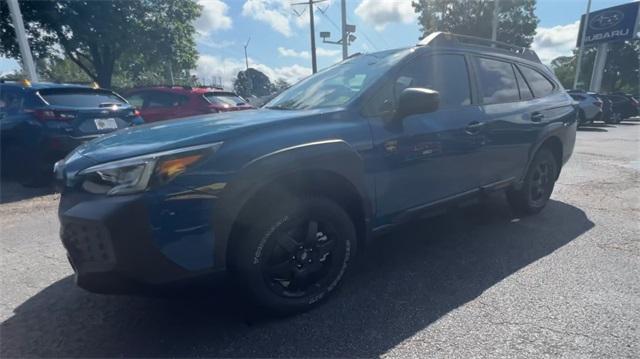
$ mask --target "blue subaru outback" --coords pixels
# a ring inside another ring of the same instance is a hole
[[[354,258],[377,234],[399,224],[490,191],[506,190],[513,209],[524,214],[534,214],[545,208],[564,163],[570,158],[575,142],[577,112],[574,103],[557,80],[532,51],[484,40],[436,32],[414,47],[355,56],[303,80],[273,99],[262,109],[230,113],[205,115],[122,130],[84,144],[56,165],[56,175],[63,187],[59,209],[62,239],[80,287],[99,293],[128,293],[228,273],[236,278],[260,307],[287,313],[305,310],[324,300],[340,283]]]
[[[117,129],[143,123],[136,110],[121,97],[109,90],[80,85],[49,83],[32,83],[25,82],[0,82],[0,126],[2,161],[4,171],[14,172],[24,185],[42,185],[51,180],[51,170],[54,163],[64,157],[78,145]]]

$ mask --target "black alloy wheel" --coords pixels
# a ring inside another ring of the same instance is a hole
[[[351,218],[342,207],[327,198],[317,197],[306,197],[298,198],[284,196],[277,201],[265,200],[263,204],[259,204],[243,219],[250,225],[245,233],[232,239],[231,257],[232,261],[231,265],[240,283],[248,292],[257,305],[277,314],[290,314],[305,311],[319,303],[335,290],[342,280],[357,249],[356,230]]]

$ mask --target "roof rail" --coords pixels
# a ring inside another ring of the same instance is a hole
[[[442,46],[463,44],[476,47],[488,47],[531,61],[541,63],[540,59],[533,50],[523,47],[512,45],[502,42],[472,36],[455,34],[444,32],[434,32],[419,42],[419,45]]]

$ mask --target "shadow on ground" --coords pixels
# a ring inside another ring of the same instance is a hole
[[[576,131],[587,132],[608,132],[608,130],[603,128],[596,127],[592,127],[592,125],[582,125],[576,129],[578,130]]]
[[[49,286],[17,307],[13,316],[0,325],[1,356],[110,357],[114,356],[175,357],[211,356],[240,357],[295,357],[378,356],[412,336],[452,310],[472,300],[497,283],[529,264],[556,251],[594,226],[582,210],[565,203],[554,201],[538,216],[515,219],[501,198],[492,198],[479,205],[408,225],[382,238],[363,256],[341,289],[325,304],[308,313],[284,319],[276,319],[245,313],[238,294],[222,289],[216,294],[200,295],[171,300],[148,298],[92,295],[76,288],[70,276]]]
[[[3,204],[13,202],[20,201],[51,194],[54,193],[53,186],[49,186],[36,188],[31,188],[25,187],[20,184],[14,178],[3,176],[0,179],[0,204]]]

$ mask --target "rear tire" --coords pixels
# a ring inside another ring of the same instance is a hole
[[[356,231],[352,220],[342,207],[325,198],[317,197],[295,198],[286,196],[270,203],[261,210],[254,210],[245,223],[252,223],[241,238],[234,238],[234,245],[232,249],[232,265],[235,276],[257,305],[276,314],[285,315],[306,311],[323,301],[340,283],[357,249]]]
[[[543,148],[538,151],[530,165],[523,183],[520,189],[510,188],[507,192],[507,198],[512,209],[517,213],[526,215],[539,213],[546,205],[553,191],[558,172],[559,167],[553,154],[548,148]]]

